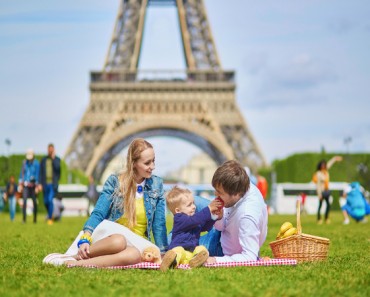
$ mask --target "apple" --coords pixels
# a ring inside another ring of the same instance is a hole
[[[224,201],[219,197],[217,197],[214,199],[220,202],[222,202],[220,203],[222,204],[219,208],[220,211],[224,206]]]

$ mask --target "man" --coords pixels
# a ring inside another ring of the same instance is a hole
[[[216,196],[220,197],[224,201],[223,218],[215,223],[214,229],[200,239],[200,244],[206,246],[210,253],[207,263],[213,263],[243,261],[258,260],[259,256],[259,251],[266,238],[267,232],[267,219],[268,221],[267,207],[261,194],[257,187],[251,183],[245,169],[236,161],[227,161],[218,168],[215,173],[212,180],[212,185],[215,189]]]
[[[38,161],[35,158],[33,149],[29,149],[26,154],[26,160],[24,160],[22,166],[19,177],[19,187],[18,192],[22,193],[23,201],[23,223],[26,223],[27,198],[32,198],[33,203],[33,207],[34,223],[38,222],[37,221],[37,203],[36,196],[38,193],[38,185],[40,165]]]
[[[88,216],[91,214],[99,197],[99,193],[97,190],[97,189],[94,178],[91,174],[89,177],[89,182],[88,189],[85,195],[88,199],[89,200],[89,204],[87,212],[88,212]]]
[[[58,191],[58,188],[61,170],[60,165],[60,158],[55,155],[55,149],[53,144],[48,144],[48,155],[44,157],[41,161],[40,170],[40,179],[39,177],[40,188],[43,192],[44,198],[44,204],[47,210],[47,222],[50,226],[53,222],[52,218],[53,212],[53,199],[56,195]]]

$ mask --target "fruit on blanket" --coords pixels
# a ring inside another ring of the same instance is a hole
[[[214,199],[218,201],[222,204],[218,209],[221,210],[224,206],[224,202],[220,197],[218,197],[216,198]]]
[[[297,234],[297,229],[294,227],[293,227],[289,229],[280,237],[282,238],[286,238],[293,235]]]

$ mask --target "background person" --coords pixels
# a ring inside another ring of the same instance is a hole
[[[11,175],[8,182],[6,186],[6,189],[4,195],[4,200],[7,201],[8,201],[10,217],[11,222],[12,221],[14,221],[15,217],[16,208],[16,204],[17,184],[15,183],[15,179],[13,175]]]
[[[341,207],[344,218],[343,224],[348,225],[350,221],[349,217],[351,217],[358,222],[366,223],[367,221],[366,216],[370,214],[370,205],[366,200],[364,195],[363,190],[358,182],[352,182],[348,187],[347,191],[344,191],[343,195],[347,202]]]
[[[329,170],[335,162],[343,161],[341,156],[335,156],[327,162],[324,160],[322,160],[318,163],[316,172],[314,173],[312,181],[316,184],[316,189],[319,200],[319,203],[317,215],[317,223],[322,225],[323,221],[321,219],[321,209],[323,201],[326,202],[325,221],[328,225],[330,222],[329,217],[330,207],[330,203],[329,198],[331,194],[329,187],[330,178],[329,174]]]
[[[213,229],[205,235],[200,238],[200,244],[205,246],[209,251],[211,257],[208,258],[207,263],[212,263],[242,261],[258,260],[260,248],[266,239],[268,218],[267,207],[261,194],[255,185],[251,183],[247,174],[241,164],[233,160],[224,163],[218,168],[214,174],[212,181],[212,185],[215,189],[215,194],[223,200],[224,204],[223,215],[222,219],[216,222]]]
[[[139,138],[132,141],[128,149],[126,167],[120,174],[110,176],[105,183],[95,208],[83,228],[84,233],[78,244],[78,253],[73,258],[62,256],[51,261],[44,259],[44,263],[48,263],[56,265],[67,264],[73,264],[78,266],[91,265],[100,267],[135,264],[141,262],[140,246],[130,245],[126,237],[120,234],[113,234],[92,244],[91,236],[96,227],[105,219],[121,224],[128,230],[128,234],[132,233],[142,239],[147,238],[146,242],[151,241],[151,233],[153,233],[155,243],[161,251],[167,250],[167,237],[163,183],[162,179],[152,174],[155,167],[155,156],[153,146],[143,139]]]
[[[27,206],[27,198],[31,198],[33,202],[33,222],[36,223],[37,221],[37,195],[39,190],[38,187],[39,174],[40,166],[39,161],[35,157],[33,149],[29,149],[26,154],[26,158],[23,162],[19,177],[18,191],[22,193],[23,201],[23,223],[26,223],[27,213],[26,214]]]
[[[53,213],[53,206],[54,208],[53,200],[56,196],[58,192],[59,181],[61,172],[60,158],[56,156],[55,149],[53,144],[48,144],[48,152],[47,156],[43,157],[40,164],[39,187],[43,192],[44,200],[44,204],[46,208],[47,212],[47,223],[52,225],[53,221],[52,219]]]
[[[53,205],[54,203],[53,210],[53,216],[52,214],[53,221],[60,221],[62,216],[62,212],[64,211],[64,206],[62,200],[63,199],[61,194],[59,192],[56,197],[53,200]]]
[[[94,208],[99,196],[95,182],[94,178],[91,174],[89,177],[89,183],[87,191],[85,195],[88,199],[89,203],[88,210],[88,215],[90,215]]]

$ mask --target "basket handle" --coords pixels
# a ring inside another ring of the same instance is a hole
[[[296,204],[297,214],[297,233],[300,235],[302,232],[301,222],[300,215],[300,202],[298,199]]]

